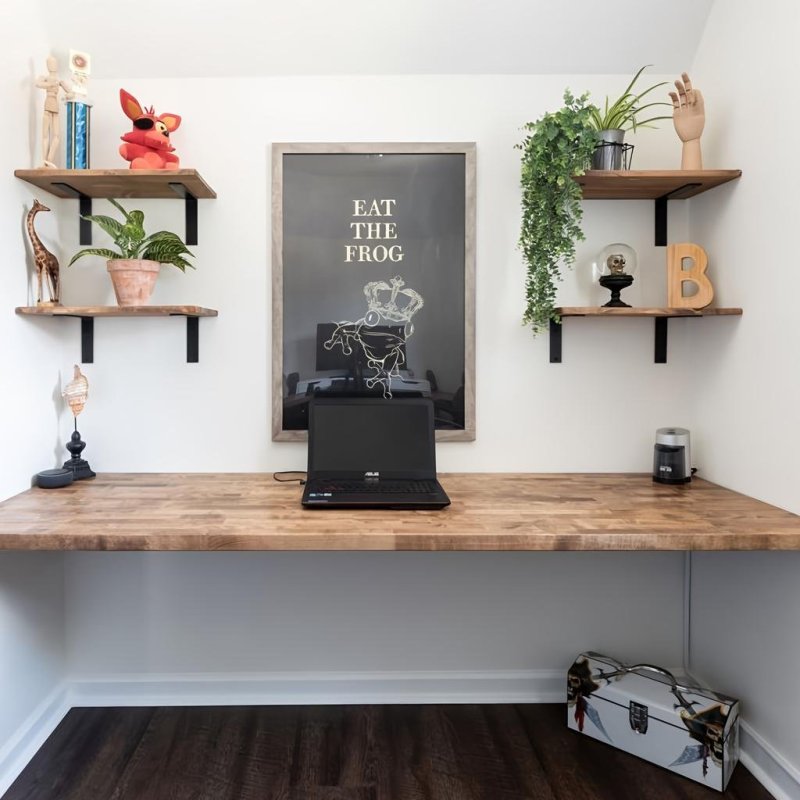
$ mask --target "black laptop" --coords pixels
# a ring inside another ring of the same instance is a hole
[[[308,477],[302,500],[303,507],[312,508],[343,508],[442,509],[451,503],[436,477],[433,402],[427,398],[315,397],[310,404],[308,451]]]

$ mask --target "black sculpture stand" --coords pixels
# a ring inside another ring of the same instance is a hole
[[[86,445],[81,439],[76,427],[71,437],[70,441],[66,445],[67,450],[71,453],[71,458],[64,462],[63,467],[69,469],[73,472],[74,480],[89,479],[96,477],[96,473],[92,471],[88,462],[80,456]]]
[[[601,276],[599,280],[600,285],[607,289],[611,292],[611,299],[602,307],[632,307],[624,302],[620,299],[620,294],[622,290],[630,286],[634,280],[633,276],[626,274],[613,274]]]

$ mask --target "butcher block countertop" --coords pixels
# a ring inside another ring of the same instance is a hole
[[[444,511],[305,510],[300,507],[301,487],[296,483],[278,483],[268,473],[149,474],[106,474],[59,489],[32,488],[0,504],[0,550],[115,550],[140,551],[334,550],[505,551],[601,550],[800,550],[800,516],[699,479],[678,487],[654,484],[648,474],[442,474],[440,478],[453,503]]]

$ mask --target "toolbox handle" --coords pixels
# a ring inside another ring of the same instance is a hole
[[[669,680],[673,687],[679,690],[689,692],[698,690],[701,687],[694,687],[679,684],[676,678],[672,673],[665,669],[654,665],[646,664],[638,664],[630,666],[622,666],[622,670],[626,672],[643,671],[653,672],[661,675],[665,677]]]

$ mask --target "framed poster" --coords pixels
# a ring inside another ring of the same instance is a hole
[[[475,143],[394,144],[338,144],[273,144],[272,184],[273,394],[272,419],[273,441],[306,439],[309,401],[316,394],[378,395],[390,402],[393,397],[422,395],[433,399],[438,440],[473,440],[475,436],[474,297],[475,227]]]

